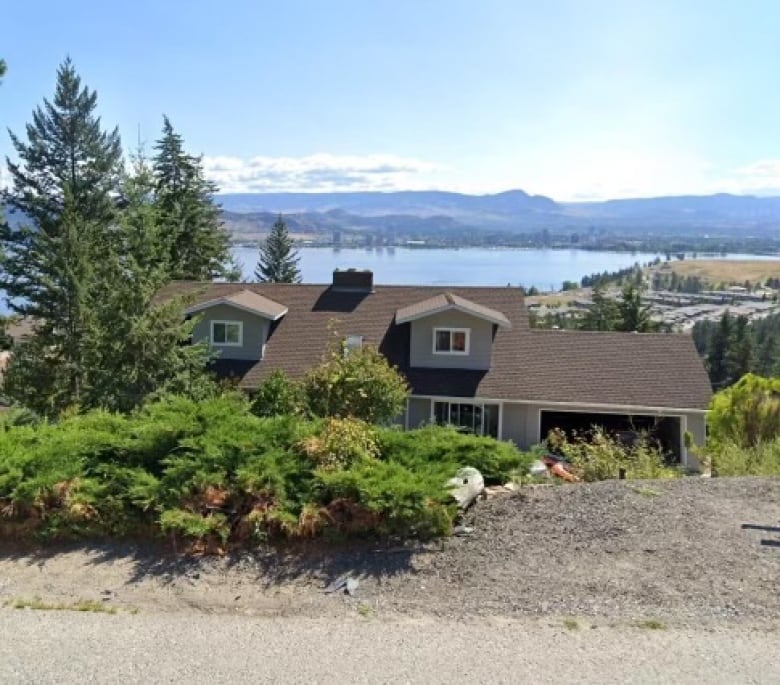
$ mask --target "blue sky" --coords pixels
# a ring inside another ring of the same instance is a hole
[[[780,194],[780,1],[612,0],[525,2],[518,0],[269,1],[262,0],[101,2],[41,0],[3,4],[0,50],[10,69],[0,90],[0,124],[20,133],[33,108],[53,92],[56,67],[69,53],[86,83],[97,90],[104,123],[119,126],[127,149],[136,143],[138,126],[147,144],[156,139],[165,112],[225,191],[444,189],[488,193],[517,187],[563,200],[717,192]],[[0,135],[0,154],[10,154],[9,138]]]

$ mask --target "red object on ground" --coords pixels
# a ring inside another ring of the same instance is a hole
[[[579,478],[578,478],[573,474],[568,471],[561,463],[554,463],[550,468],[551,473],[567,481],[572,482],[579,482]]]

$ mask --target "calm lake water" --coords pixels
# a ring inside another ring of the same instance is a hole
[[[560,288],[564,280],[579,282],[582,277],[596,272],[613,271],[628,267],[637,262],[646,263],[661,255],[650,253],[634,253],[605,251],[496,248],[428,249],[400,248],[371,249],[301,248],[299,252],[303,281],[309,283],[327,283],[331,281],[333,270],[350,268],[369,269],[373,271],[375,282],[381,284],[457,285],[496,286],[512,285],[535,286],[542,290],[554,290]],[[245,279],[252,280],[258,257],[257,249],[237,246],[232,252],[242,266]],[[725,257],[729,259],[780,259],[780,255],[769,257],[733,254]],[[724,257],[705,255],[708,259]]]

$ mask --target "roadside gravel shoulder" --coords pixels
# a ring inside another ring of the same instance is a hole
[[[652,619],[674,627],[719,628],[724,626],[772,628],[780,624],[780,546],[764,543],[780,542],[780,479],[687,479],[673,481],[614,482],[569,486],[523,488],[519,494],[479,502],[465,517],[474,534],[427,544],[355,544],[338,547],[315,545],[284,553],[272,550],[213,558],[184,558],[173,555],[169,548],[142,546],[129,543],[60,546],[43,549],[0,547],[0,602],[37,597],[49,603],[68,604],[86,600],[143,614],[191,612],[233,615],[344,618],[433,617],[451,622],[473,617],[498,618],[572,617],[600,625],[629,625]],[[333,579],[348,572],[361,581],[355,597],[323,594],[322,589]]]

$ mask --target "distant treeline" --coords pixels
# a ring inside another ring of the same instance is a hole
[[[699,352],[705,360],[712,385],[717,390],[731,385],[745,374],[750,372],[765,376],[780,376],[780,314],[774,314],[760,320],[750,321],[745,316],[734,316],[726,312],[719,321],[700,321],[695,324],[693,330],[694,341]]]

